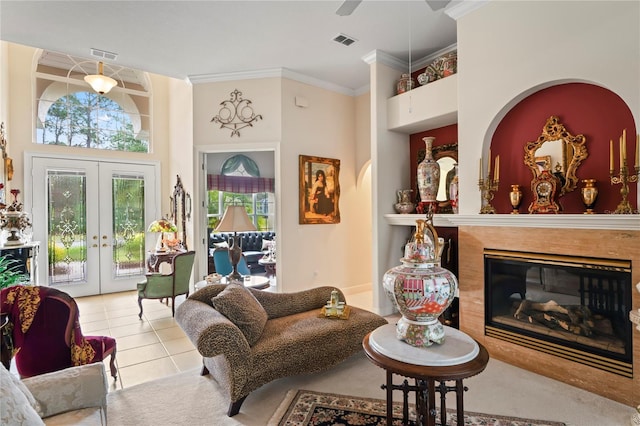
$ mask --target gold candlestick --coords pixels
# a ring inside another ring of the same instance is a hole
[[[497,191],[500,182],[496,179],[491,179],[489,172],[488,171],[486,179],[479,179],[478,184],[481,191],[482,201],[482,206],[479,214],[495,214],[496,212],[495,208],[490,204],[494,197],[493,192]]]
[[[629,191],[629,183],[636,183],[640,174],[640,166],[638,163],[638,143],[640,143],[638,137],[636,140],[636,159],[634,167],[634,172],[630,174],[626,164],[626,129],[625,129],[620,139],[620,165],[619,174],[615,175],[614,174],[613,170],[610,170],[610,178],[611,184],[621,184],[620,194],[622,199],[613,214],[633,214],[634,212],[627,198]]]
[[[623,165],[620,169],[620,172],[618,176],[610,175],[611,184],[621,184],[620,192],[622,199],[613,214],[633,214],[634,212],[627,198],[629,192],[629,188],[628,184],[638,182],[638,177],[640,174],[640,167],[634,167],[635,172],[633,174],[629,175],[627,167]]]

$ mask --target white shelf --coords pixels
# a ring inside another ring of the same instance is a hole
[[[457,123],[458,116],[457,91],[457,74],[455,74],[393,97],[387,100],[387,126],[389,130],[410,134]]]
[[[636,214],[628,215],[600,214],[589,215],[577,214],[494,214],[479,215],[435,214],[433,222],[434,226],[454,227],[461,226],[487,226],[510,227],[581,229],[603,229],[640,231],[640,215]],[[415,219],[424,219],[426,215],[414,214],[384,214],[385,218],[390,225],[415,226]]]

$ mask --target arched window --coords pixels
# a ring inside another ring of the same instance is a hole
[[[96,93],[84,80],[84,75],[96,73],[97,61],[81,59],[58,53],[43,51],[39,58],[36,70],[36,143],[133,152],[149,152],[150,140],[150,101],[149,84],[145,73],[122,67],[105,65],[105,74],[115,79],[118,84],[109,92],[103,95]]]
[[[243,205],[258,231],[273,231],[275,227],[275,209],[274,178],[260,178],[260,171],[256,163],[250,158],[240,153],[227,159],[223,164],[219,175],[207,175],[208,197],[208,227],[213,229],[218,223],[228,205]]]

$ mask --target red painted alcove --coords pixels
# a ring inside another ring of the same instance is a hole
[[[575,136],[581,134],[585,136],[588,156],[580,165],[576,174],[579,180],[576,189],[560,198],[561,213],[583,213],[584,209],[579,190],[584,186],[581,179],[595,178],[599,193],[594,209],[596,213],[613,213],[620,201],[620,185],[611,185],[609,177],[609,141],[614,140],[614,156],[615,172],[619,172],[619,139],[624,128],[627,135],[627,167],[633,170],[637,130],[630,110],[618,95],[601,87],[584,83],[570,83],[550,87],[539,91],[522,100],[508,112],[497,127],[491,141],[491,153],[493,158],[500,154],[500,183],[492,204],[499,213],[508,213],[512,210],[509,201],[510,184],[519,184],[524,195],[519,213],[528,213],[528,208],[533,199],[530,186],[533,176],[529,168],[524,165],[524,147],[526,142],[535,140],[539,137],[548,118],[553,115],[557,116],[568,132]],[[628,199],[633,209],[637,209],[637,195],[636,182],[629,185]]]

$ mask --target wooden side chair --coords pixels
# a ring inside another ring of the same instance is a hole
[[[138,304],[140,309],[139,318],[141,319],[143,312],[142,299],[157,299],[172,298],[172,316],[175,315],[175,297],[181,295],[189,296],[189,285],[194,262],[195,255],[195,251],[188,251],[175,256],[172,261],[171,270],[171,274],[151,273],[146,274],[146,280],[137,284],[138,296]]]

